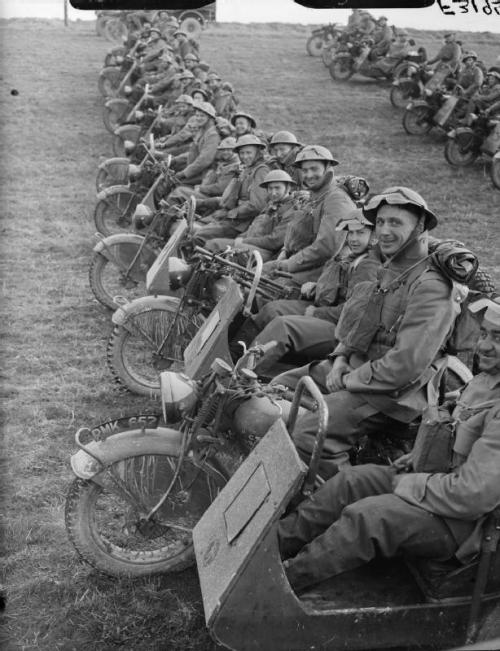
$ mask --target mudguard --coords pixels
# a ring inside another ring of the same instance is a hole
[[[118,233],[104,238],[100,238],[92,250],[95,252],[100,253],[110,261],[121,261],[125,264],[129,264],[131,260],[126,250],[128,244],[138,245],[140,246],[144,240],[144,237],[140,235],[131,233]],[[112,254],[109,249],[113,247],[119,247]],[[123,245],[123,259],[120,257],[121,245]]]
[[[106,160],[99,164],[98,170],[106,170],[113,179],[124,184],[128,181],[130,161],[127,157],[114,157]]]
[[[348,59],[348,60],[352,59],[352,56],[347,52],[343,53],[338,54],[332,58],[332,62],[337,61],[344,59]]]
[[[107,197],[117,193],[125,191],[131,193],[129,194],[134,194],[130,189],[128,185],[112,185],[98,192],[96,198],[98,202],[107,198]]]
[[[136,144],[139,140],[142,129],[140,125],[132,124],[126,124],[118,127],[114,130],[114,135],[119,136],[123,141],[128,140]]]
[[[180,301],[179,298],[171,296],[144,296],[120,306],[112,315],[112,322],[116,325],[123,327],[127,330],[127,321],[133,316],[146,310],[163,309],[172,311],[176,311]]]
[[[407,109],[413,109],[419,107],[424,107],[429,108],[429,106],[425,100],[416,100],[412,101],[408,104]]]
[[[149,454],[166,454],[177,455],[181,449],[182,433],[177,430],[165,427],[160,427],[153,429],[138,429],[126,431],[110,436],[102,441],[90,441],[85,447],[100,460],[102,464],[108,465],[125,458]],[[85,480],[91,479],[99,483],[99,475],[102,471],[102,467],[96,459],[81,449],[70,457],[71,468],[76,476]]]
[[[104,105],[105,109],[111,112],[121,115],[125,115],[129,110],[129,104],[128,100],[120,98],[113,98],[106,101]]]
[[[476,141],[476,137],[473,130],[469,127],[459,127],[454,130],[454,139],[458,142],[461,147],[469,147],[473,146],[474,142]]]

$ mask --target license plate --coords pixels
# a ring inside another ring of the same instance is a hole
[[[102,423],[91,429],[92,436],[100,440],[103,440],[116,433],[126,430],[140,429],[140,428],[144,427],[148,429],[154,429],[158,427],[161,416],[159,415],[149,414],[147,415],[137,415],[129,417],[125,417]]]

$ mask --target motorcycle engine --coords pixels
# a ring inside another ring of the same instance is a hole
[[[165,371],[160,374],[160,393],[164,418],[166,422],[172,422],[181,419],[186,413],[190,411],[197,401],[197,383],[184,374],[170,371]]]

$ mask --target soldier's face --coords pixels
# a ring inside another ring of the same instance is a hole
[[[245,117],[239,117],[235,119],[234,124],[236,135],[240,136],[250,132],[251,128],[251,124]]]
[[[500,326],[496,325],[484,317],[481,328],[480,338],[477,347],[479,369],[483,372],[494,375],[500,372]]]
[[[192,70],[196,62],[192,60],[188,59],[183,61],[185,69]]]
[[[208,114],[207,114],[202,111],[195,111],[194,116],[196,118],[196,122],[199,127],[204,126],[207,122],[209,118]]]
[[[193,92],[192,95],[193,100],[201,101],[205,101],[205,98],[202,93],[197,92]]]
[[[317,184],[321,182],[326,172],[327,166],[324,162],[320,161],[305,161],[301,163],[301,171],[303,182],[306,187],[312,187]]]
[[[378,240],[380,248],[383,254],[388,257],[392,256],[406,243],[412,234],[418,222],[418,218],[403,206],[384,204],[377,210],[376,225],[376,236]]]
[[[288,184],[283,182],[272,182],[267,184],[267,191],[268,199],[274,201],[278,201],[284,198],[288,192]]]
[[[189,112],[190,108],[191,108],[188,104],[181,102],[177,104],[177,105],[179,113],[183,115]]]
[[[233,150],[231,149],[222,149],[217,151],[217,157],[219,160],[227,162],[231,159],[233,154]]]
[[[238,149],[238,155],[240,159],[242,164],[247,167],[251,165],[257,157],[259,149],[257,146],[252,145],[248,145],[242,147]]]
[[[281,143],[279,144],[273,145],[273,152],[277,159],[281,162],[289,155],[293,148],[293,146],[291,145]]]
[[[362,228],[357,230],[347,232],[347,244],[351,250],[354,255],[360,255],[365,252],[369,245],[372,233],[372,229],[367,227]]]

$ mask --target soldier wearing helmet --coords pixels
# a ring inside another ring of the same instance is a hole
[[[290,193],[296,184],[288,174],[281,170],[271,170],[259,185],[267,190],[267,203],[263,211],[253,220],[248,229],[235,239],[216,238],[207,242],[207,247],[212,251],[224,249],[228,245],[241,250],[258,250],[261,254],[264,261],[269,260],[279,252],[283,245],[287,226],[295,211],[294,203]]]
[[[162,137],[179,132],[186,124],[193,111],[193,101],[191,95],[180,94],[169,109],[165,108],[162,111],[155,130],[155,135],[159,135]]]
[[[463,66],[457,78],[457,83],[463,90],[462,97],[467,98],[467,99],[473,96],[481,87],[484,81],[484,76],[482,70],[477,64],[478,57],[475,51],[471,50],[464,53],[462,60]]]
[[[198,236],[205,241],[215,238],[227,238],[234,239],[246,230],[255,217],[263,210],[267,202],[267,192],[261,184],[269,170],[264,158],[266,146],[258,137],[252,134],[247,134],[237,139],[235,148],[242,165],[242,172],[236,175],[226,189],[221,202],[221,208],[211,215],[210,223],[198,230]]]
[[[500,102],[500,66],[492,66],[487,71],[486,78],[481,87],[471,98],[468,107],[468,115],[473,112],[484,111],[487,115],[498,112],[498,102]]]
[[[208,102],[193,103],[194,115],[198,124],[198,131],[184,161],[184,157],[177,157],[173,159],[174,169],[178,169],[182,167],[181,171],[177,174],[177,179],[184,185],[194,186],[200,183],[205,172],[213,163],[216,155],[218,145],[221,139],[215,125],[215,121],[216,115],[214,107]]]
[[[194,41],[188,39],[187,33],[182,30],[178,29],[173,34],[174,44],[174,48],[177,55],[183,60],[185,59],[187,55],[192,53],[197,55],[197,49]]]
[[[241,137],[245,135],[254,133],[257,126],[256,120],[251,114],[241,110],[239,110],[232,115],[230,119],[231,123],[235,129],[235,134],[237,138]]]
[[[297,153],[304,146],[299,142],[294,134],[288,131],[278,131],[272,135],[269,145],[269,149],[272,157],[267,161],[271,169],[280,169],[286,171],[293,179],[299,188],[301,184],[300,171],[294,164]]]
[[[325,393],[330,412],[322,464],[323,476],[330,476],[349,463],[348,451],[360,436],[395,427],[402,429],[419,415],[427,405],[427,384],[436,380],[447,363],[443,351],[466,292],[463,286],[453,284],[431,260],[429,255],[428,232],[437,225],[437,218],[420,194],[406,187],[396,186],[388,188],[368,201],[363,210],[364,217],[374,225],[378,243],[373,251],[382,264],[375,281],[357,284],[344,306],[337,325],[331,353],[325,361],[275,378],[276,382],[293,386],[302,373],[310,373]],[[298,420],[294,439],[299,453],[306,458],[311,452],[316,432],[316,420],[307,415]]]
[[[400,61],[409,54],[411,47],[408,38],[408,32],[405,30],[398,30],[397,39],[391,43],[387,52],[384,56],[373,64],[374,68],[379,70],[386,76],[390,76]]]
[[[381,16],[377,22],[377,26],[373,33],[373,45],[369,56],[372,61],[384,56],[388,53],[390,47],[393,39],[393,30],[388,24],[388,20],[386,16]]]
[[[199,129],[199,124],[197,118],[193,115],[191,115],[184,126],[177,133],[168,135],[166,138],[162,138],[158,143],[157,149],[162,150],[165,155],[169,154],[175,157],[184,155],[184,158],[179,160],[187,160],[187,153]]]
[[[432,77],[425,85],[426,93],[429,95],[440,86],[448,75],[453,74],[457,71],[462,55],[462,50],[460,45],[456,41],[456,34],[453,32],[449,32],[444,35],[445,43],[434,58],[427,61],[427,65],[438,64],[434,69]]]
[[[198,55],[192,52],[190,52],[183,58],[183,62],[184,68],[193,71],[194,66],[199,62],[199,58]]]

